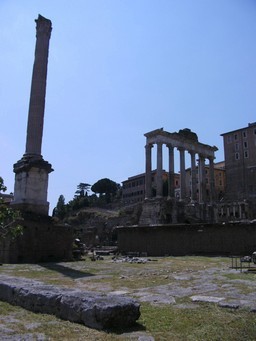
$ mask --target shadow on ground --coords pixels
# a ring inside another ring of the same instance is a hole
[[[145,326],[137,322],[134,325],[129,327],[123,328],[118,327],[114,328],[109,328],[104,332],[111,333],[118,335],[129,333],[137,332],[141,332],[141,331],[145,332],[146,330]]]
[[[73,279],[77,279],[81,278],[94,276],[94,274],[88,273],[65,266],[58,263],[40,263],[38,265],[47,269],[58,272],[65,276],[69,277]]]

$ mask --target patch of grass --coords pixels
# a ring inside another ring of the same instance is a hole
[[[19,307],[12,306],[7,303],[0,301],[0,328],[2,324],[5,328],[1,328],[0,335],[1,340],[13,337],[19,335],[21,341],[26,339],[26,334],[30,335],[29,339],[38,340],[38,334],[43,334],[46,340],[87,340],[110,341],[121,340],[118,336],[112,333],[107,333],[103,331],[99,331],[85,327],[85,326],[67,321],[60,320],[54,316],[43,314],[37,314],[25,310]]]
[[[217,340],[228,341],[232,340],[236,341],[241,340],[255,340],[256,336],[256,320],[252,318],[251,313],[244,311],[239,312],[221,308],[213,304],[201,304],[201,309],[178,309],[173,306],[167,306],[167,305],[158,307],[147,304],[142,304],[141,311],[141,317],[139,322],[146,327],[147,331],[157,339],[155,340],[189,340],[193,341],[198,340],[210,341]]]

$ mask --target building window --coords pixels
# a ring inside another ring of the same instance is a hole
[[[248,144],[247,141],[244,141],[244,148],[248,148]]]
[[[238,151],[239,149],[239,143],[236,143],[235,146],[235,150]]]
[[[248,151],[244,151],[244,157],[247,158],[249,157]]]
[[[238,135],[236,134],[234,134],[234,139],[237,140],[238,139]]]
[[[243,137],[246,138],[247,138],[247,131],[243,131]]]
[[[240,155],[237,151],[237,153],[235,153],[235,159],[238,160],[240,159]]]
[[[232,143],[232,137],[233,136],[229,135],[227,137],[227,143]],[[255,128],[255,130],[256,130],[256,129]]]
[[[256,136],[256,129],[254,129],[254,133]]]

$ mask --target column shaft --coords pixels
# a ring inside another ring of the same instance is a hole
[[[191,201],[196,201],[197,197],[196,196],[197,183],[195,182],[197,181],[196,176],[196,167],[195,156],[195,152],[191,151],[190,150],[191,160]]]
[[[152,144],[148,144],[145,146],[146,156],[146,164],[145,183],[145,199],[151,198],[152,196],[152,159],[151,154]]]
[[[180,198],[181,200],[185,198],[186,186],[185,180],[186,181],[185,164],[185,150],[183,148],[179,148],[180,156]]]
[[[156,182],[156,196],[158,197],[162,197],[163,195],[163,180],[162,176],[163,172],[162,165],[163,164],[162,157],[162,144],[163,143],[159,142],[157,144],[157,165]]]
[[[199,155],[199,202],[201,203],[205,203],[206,199],[206,189],[205,172],[205,159],[203,155]]]
[[[174,183],[175,181],[174,164],[174,150],[173,146],[168,144],[167,146],[169,151],[169,166],[168,183],[168,197],[173,198],[175,197],[175,187]]]
[[[42,137],[43,133],[43,127],[45,103],[47,68],[48,60],[49,42],[52,28],[51,21],[39,15],[38,19],[34,21],[37,23],[36,32],[36,40],[35,55],[32,78],[30,98],[28,120],[27,131],[26,150],[25,154],[29,154],[34,155],[41,156]]]

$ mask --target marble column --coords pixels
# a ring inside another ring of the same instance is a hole
[[[181,200],[185,199],[186,191],[186,180],[185,163],[185,149],[183,148],[178,148],[178,149],[180,153],[180,200]]]
[[[151,144],[147,144],[145,147],[146,156],[145,154],[146,160],[146,165],[145,182],[145,199],[151,198],[152,196],[152,159],[151,152],[153,145]]]
[[[169,166],[168,183],[168,197],[170,198],[174,198],[175,196],[175,188],[174,181],[175,183],[174,162],[174,149],[172,145],[168,144],[167,145],[169,153]]]
[[[204,156],[200,154],[199,157],[199,202],[201,203],[205,203],[206,199],[206,185],[205,168],[205,158]]]
[[[49,205],[47,201],[48,179],[48,175],[53,170],[51,166],[47,161],[43,160],[41,153],[43,130],[44,113],[45,107],[46,83],[48,58],[49,42],[52,28],[51,21],[39,15],[36,21],[36,41],[35,54],[32,78],[31,87],[29,109],[27,129],[26,150],[22,158],[14,164],[13,168],[15,175],[14,200],[12,203],[13,207],[23,211],[27,211],[42,215],[48,215]]]
[[[27,128],[26,150],[25,154],[41,156],[41,151],[43,131],[44,116],[45,104],[46,86],[47,70],[48,60],[49,42],[52,29],[51,21],[39,15],[38,19],[36,20],[36,43],[32,78],[31,87],[29,108]]]
[[[210,189],[210,201],[211,203],[215,201],[216,197],[215,189],[215,185],[214,168],[214,160],[213,158],[209,158],[209,173]]]
[[[163,172],[162,165],[163,165],[162,152],[162,142],[157,142],[157,165],[156,182],[156,196],[158,197],[162,197],[163,195],[163,180],[162,176]]]
[[[197,186],[196,171],[196,170],[195,154],[197,154],[193,151],[189,151],[189,152],[191,156],[191,200],[192,202],[196,201],[197,198],[196,193]]]

